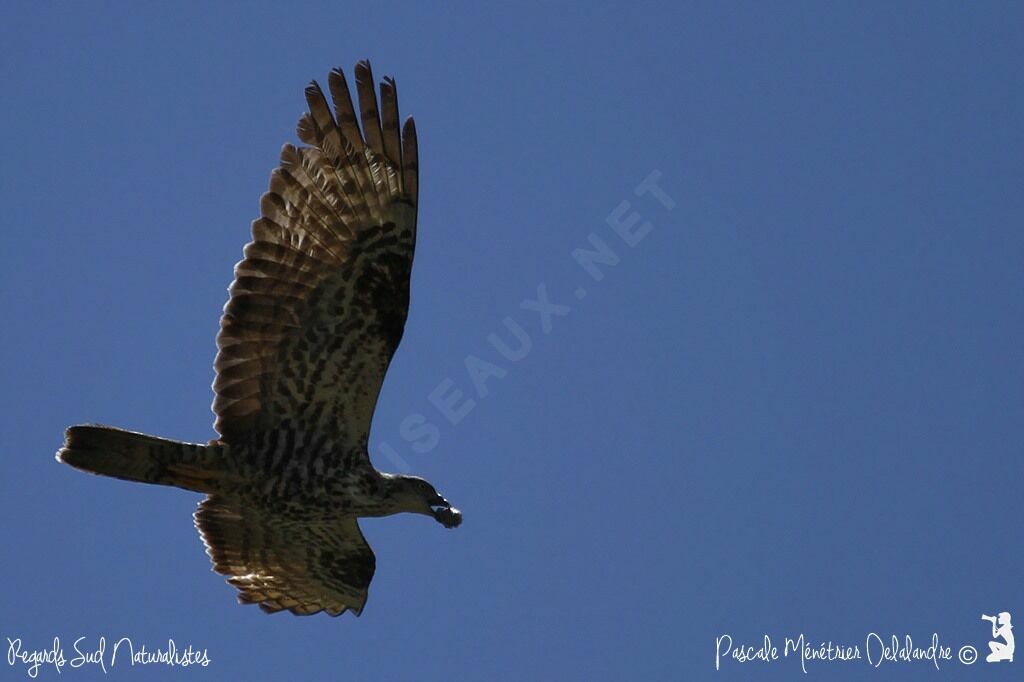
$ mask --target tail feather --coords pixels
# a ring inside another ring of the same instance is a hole
[[[70,426],[65,433],[65,443],[56,456],[57,460],[86,472],[132,481],[180,487],[201,492],[215,492],[219,481],[225,473],[222,464],[223,446],[217,445],[208,446],[181,442],[115,428],[97,425]]]

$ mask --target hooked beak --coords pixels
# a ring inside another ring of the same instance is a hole
[[[453,528],[459,526],[462,520],[462,515],[460,511],[456,509],[442,496],[438,495],[436,499],[431,505],[432,514],[435,519],[447,528]]]

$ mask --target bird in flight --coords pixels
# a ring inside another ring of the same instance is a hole
[[[408,312],[410,279],[416,232],[418,184],[417,137],[412,117],[400,128],[395,81],[386,77],[381,81],[379,106],[369,62],[361,61],[355,67],[358,117],[342,70],[330,71],[327,93],[314,81],[304,90],[309,111],[301,116],[296,131],[304,146],[285,145],[260,204],[261,216],[252,223],[252,238],[235,270],[217,337],[213,410],[218,438],[202,446],[99,425],[69,426],[56,459],[83,471],[138,482],[167,485],[207,494],[193,517],[215,569],[239,590],[239,602],[259,605],[265,612],[289,611],[297,615],[362,613],[376,561],[356,519],[408,512],[429,515],[447,528],[459,526],[462,515],[423,478],[378,472],[368,459],[368,439],[372,417],[388,365],[401,339]]]

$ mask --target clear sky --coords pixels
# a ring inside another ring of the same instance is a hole
[[[952,659],[931,663],[808,661],[809,679],[1018,679],[1023,662],[964,666],[956,657],[965,644],[987,655],[990,627],[980,616],[1009,610],[1024,623],[1021,543],[1024,293],[1023,10],[1012,3],[586,3],[487,9],[468,3],[7,3],[0,29],[3,352],[1,634],[29,649],[92,647],[127,637],[137,646],[207,649],[207,668],[114,667],[107,679],[586,680],[800,679],[800,660],[781,656],[785,636],[867,648],[868,633],[951,647]],[[377,467],[425,475],[466,514],[455,532],[418,515],[363,522],[379,565],[362,618],[270,616],[235,604],[235,592],[211,568],[190,520],[198,495],[87,476],[53,461],[66,424],[97,422],[198,442],[213,438],[210,387],[218,314],[281,144],[293,140],[306,82],[364,58],[397,79],[401,109],[417,116],[421,163],[420,233],[408,327],[383,391],[371,441]],[[716,639],[757,647],[770,635],[780,660],[715,665]],[[514,344],[507,318],[530,338],[523,358],[506,360],[489,341],[490,334]],[[612,251],[598,281],[572,255],[597,243]],[[401,423],[411,416],[434,426],[437,444],[405,440]],[[454,425],[429,398],[435,390],[458,399],[464,417]],[[25,665],[0,659],[0,679],[27,679]],[[97,679],[102,672],[66,666],[60,680]],[[534,310],[539,287],[559,311],[543,315]],[[475,387],[466,362],[497,374]],[[38,679],[58,679],[54,665],[42,665]],[[651,177],[663,193],[636,190]]]

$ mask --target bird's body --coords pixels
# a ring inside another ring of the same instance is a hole
[[[399,133],[396,90],[390,78],[381,83],[381,111],[378,106],[368,63],[356,66],[360,128],[343,73],[332,70],[329,81],[334,113],[316,82],[305,90],[310,111],[299,120],[298,132],[306,147],[285,146],[252,228],[253,238],[236,269],[217,340],[214,412],[220,437],[206,445],[184,443],[102,426],[70,426],[57,459],[85,471],[140,482],[170,485],[208,494],[194,519],[217,571],[228,575],[242,602],[259,604],[266,611],[289,610],[295,614],[361,612],[376,562],[359,529],[356,518],[408,512],[430,515],[448,528],[459,525],[462,516],[422,478],[379,473],[371,464],[367,448],[370,423],[387,367],[401,339],[409,305],[409,286],[416,231],[418,164],[415,128],[410,118]]]

